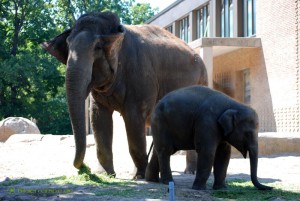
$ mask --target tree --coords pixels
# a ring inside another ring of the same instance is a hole
[[[151,18],[158,10],[158,8],[152,9],[149,3],[139,3],[135,4],[135,0],[84,0],[86,1],[78,0],[57,0],[56,14],[60,15],[60,19],[64,19],[59,23],[66,25],[65,28],[70,28],[74,24],[76,19],[83,14],[90,12],[95,12],[110,11],[116,13],[120,18],[122,23],[127,24],[140,24],[144,23],[147,19]]]
[[[64,82],[65,66],[61,64],[54,58],[43,51],[40,47],[40,43],[48,40],[74,25],[76,19],[82,14],[88,12],[109,10],[117,13],[124,24],[140,23],[153,15],[156,11],[151,9],[150,4],[143,8],[143,4],[134,4],[135,0],[38,0],[0,0],[0,108],[0,120],[10,116],[20,116],[30,118],[36,118],[38,126],[42,133],[63,134],[71,133],[71,126],[68,114],[66,100]],[[138,12],[146,12],[139,16]]]
[[[59,69],[59,63],[49,55],[43,53],[38,45],[47,38],[50,38],[57,34],[56,27],[52,18],[51,8],[52,5],[50,1],[38,0],[19,0],[5,1],[1,0],[1,12],[0,16],[1,20],[1,30],[0,35],[4,36],[0,41],[1,50],[0,51],[0,72],[2,76],[0,78],[0,118],[12,116],[21,116],[29,118],[32,117],[37,119],[40,130],[45,132],[43,124],[39,125],[48,114],[46,110],[49,101],[57,96],[59,87],[63,85],[64,81],[64,77]]]
[[[131,14],[131,24],[142,24],[144,23],[158,12],[158,8],[156,8],[152,9],[149,3],[137,3],[136,5],[132,6],[130,14]]]

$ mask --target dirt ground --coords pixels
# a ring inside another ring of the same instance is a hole
[[[32,135],[30,138],[25,136],[12,137],[5,143],[0,143],[0,201],[5,200],[112,200],[168,200],[169,196],[166,185],[146,182],[144,180],[138,181],[134,188],[136,188],[136,196],[130,198],[126,197],[122,198],[111,195],[95,196],[95,192],[101,187],[82,186],[78,185],[57,186],[49,184],[30,186],[30,189],[58,189],[59,193],[52,193],[44,195],[22,191],[22,189],[28,189],[27,184],[19,183],[13,186],[4,186],[5,181],[13,181],[19,178],[26,178],[30,180],[53,178],[61,176],[77,175],[77,171],[72,164],[75,151],[73,136]],[[260,182],[267,184],[276,184],[288,188],[292,188],[300,191],[300,154],[282,154],[259,158],[258,175]],[[127,140],[124,130],[124,125],[119,116],[114,114],[114,143],[113,147],[115,168],[118,178],[127,180],[133,178],[134,166],[128,152]],[[185,156],[182,154],[175,154],[171,159],[171,166],[175,182],[175,194],[176,200],[216,200],[207,193],[203,192],[195,191],[191,189],[194,178],[194,175],[189,175],[183,174],[185,166]],[[235,158],[230,161],[226,179],[239,179],[250,180],[249,171],[249,159]],[[87,139],[88,144],[84,162],[91,168],[93,172],[100,172],[101,168],[98,163],[96,155],[95,147],[92,134]],[[151,137],[149,140],[148,146],[150,146]],[[209,182],[212,182],[212,175]]]

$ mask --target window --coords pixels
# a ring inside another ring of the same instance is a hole
[[[207,37],[211,34],[209,32],[210,30],[210,23],[209,8],[209,4],[207,4],[196,11],[197,18],[196,37],[198,38]]]
[[[173,33],[173,26],[171,25],[167,27],[166,26],[166,30],[170,32],[171,33]]]
[[[221,0],[221,16],[220,23],[221,37],[233,37],[233,0]]]
[[[180,28],[179,36],[181,39],[188,43],[189,41],[189,31],[190,33],[189,24],[189,18],[188,16],[179,21],[179,30]]]
[[[243,0],[243,28],[244,36],[252,36],[256,34],[256,0]]]
[[[244,94],[243,101],[245,104],[250,104],[251,102],[251,93],[250,78],[250,70],[248,69],[243,71],[243,90]]]

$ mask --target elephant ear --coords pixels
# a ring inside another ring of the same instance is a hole
[[[107,59],[111,67],[115,70],[116,70],[118,62],[118,60],[119,52],[122,46],[123,38],[124,40],[125,30],[124,28],[121,24],[118,28],[118,33],[110,35],[102,35],[101,38],[103,40],[104,44],[103,49],[105,53]]]
[[[48,52],[53,56],[57,58],[58,60],[64,64],[68,63],[67,62],[68,56],[68,46],[66,40],[67,38],[70,34],[72,30],[73,29],[68,29],[61,34],[57,36],[53,39],[47,42],[42,43],[41,46],[44,49]]]
[[[224,136],[228,136],[229,134],[233,132],[234,128],[236,123],[235,123],[237,116],[238,111],[233,109],[228,109],[218,118],[218,122],[221,127],[222,127],[224,132]]]

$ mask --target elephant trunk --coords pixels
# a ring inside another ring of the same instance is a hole
[[[84,65],[80,65],[81,62],[76,61],[76,59],[69,58],[67,66],[66,77],[66,89],[68,108],[74,136],[75,140],[76,151],[73,165],[78,169],[82,167],[86,149],[86,141],[85,110],[85,100],[89,92],[89,85],[91,81],[91,70],[87,70],[92,68],[92,63],[90,66]],[[82,62],[86,64],[86,62]]]
[[[258,158],[258,146],[256,143],[256,145],[249,148],[250,165],[251,171],[251,180],[254,186],[260,190],[271,190],[272,188],[273,187],[266,186],[259,183],[257,178],[257,174]]]

